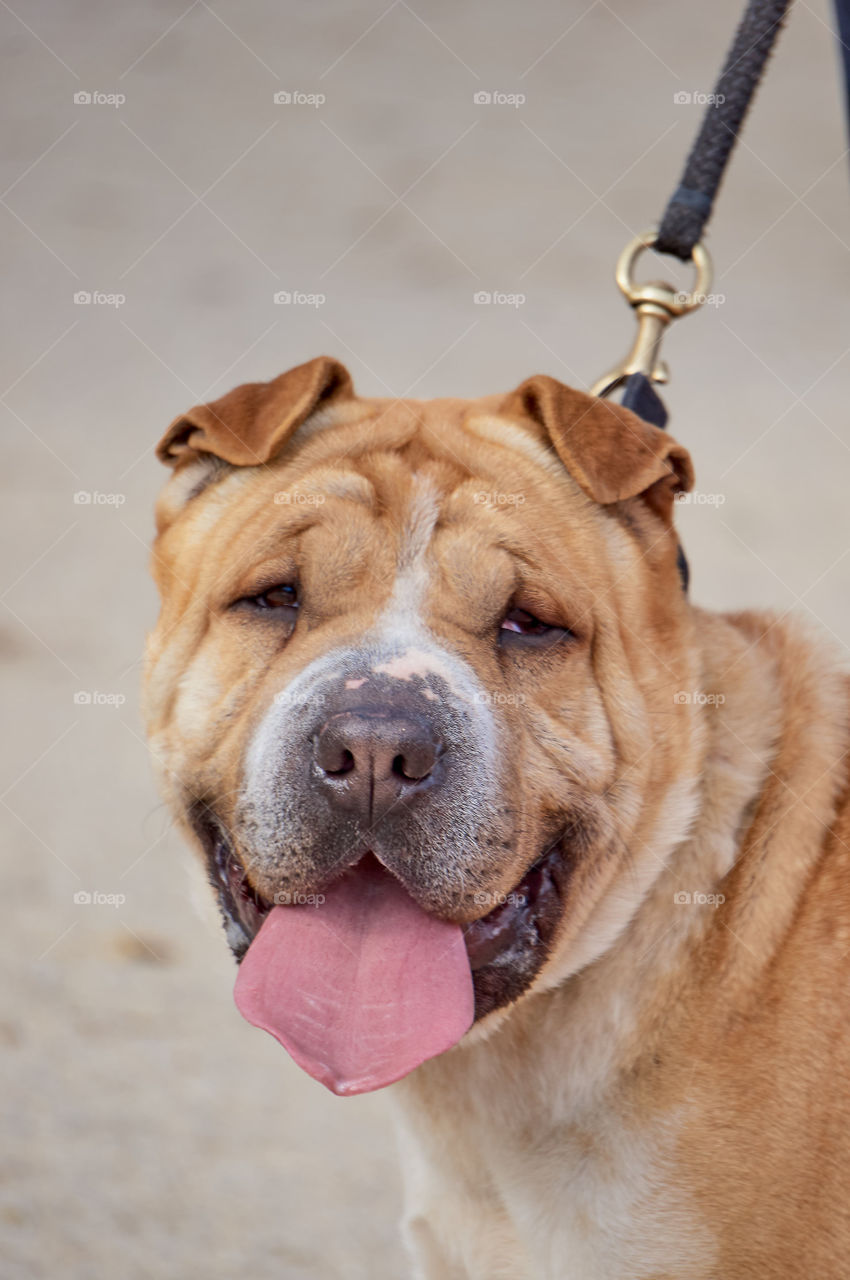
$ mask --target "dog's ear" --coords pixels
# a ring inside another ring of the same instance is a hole
[[[657,485],[650,498],[654,507],[669,511],[674,493],[689,491],[695,482],[690,454],[670,436],[616,403],[574,390],[546,375],[537,375],[526,380],[505,398],[500,411],[505,415],[530,419],[543,430],[567,469],[585,493],[599,503],[607,505],[643,494]]]
[[[272,459],[297,427],[316,410],[330,403],[352,398],[354,393],[351,378],[345,367],[330,357],[319,357],[296,367],[267,382],[242,384],[214,402],[196,406],[180,416],[171,424],[157,448],[158,459],[172,466],[182,461],[204,456],[217,458],[236,466],[262,465]]]

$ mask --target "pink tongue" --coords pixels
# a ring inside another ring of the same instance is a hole
[[[475,1014],[472,978],[461,928],[425,914],[394,877],[370,858],[331,887],[320,906],[278,906],[271,909],[240,967],[234,993],[238,1009],[249,1022],[271,1033],[305,1071],[338,1095],[353,1095],[391,1085],[426,1060],[455,1045],[471,1025]]]

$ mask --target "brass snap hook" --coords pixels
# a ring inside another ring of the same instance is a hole
[[[638,329],[633,346],[621,363],[593,384],[590,394],[604,397],[622,385],[632,373],[642,373],[653,382],[666,383],[669,376],[666,365],[659,358],[661,339],[670,322],[700,307],[706,300],[712,279],[712,266],[709,253],[700,241],[694,245],[691,257],[695,270],[695,278],[691,291],[678,290],[666,282],[653,281],[640,284],[634,278],[635,265],[641,254],[655,245],[659,234],[656,230],[649,230],[636,237],[626,245],[617,263],[615,277],[618,287],[637,313]]]

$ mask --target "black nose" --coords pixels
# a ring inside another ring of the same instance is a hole
[[[424,717],[403,715],[381,707],[363,707],[335,714],[322,725],[314,739],[315,774],[319,784],[342,807],[356,811],[364,818],[375,821],[397,800],[409,798],[433,782],[435,768],[442,752],[442,743],[432,724]]]

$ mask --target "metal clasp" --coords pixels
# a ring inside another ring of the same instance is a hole
[[[605,397],[622,385],[632,373],[643,373],[653,382],[666,383],[669,376],[667,366],[659,357],[661,339],[670,322],[696,309],[705,302],[712,280],[712,266],[710,256],[700,241],[694,246],[691,257],[696,273],[691,292],[680,290],[665,282],[655,281],[639,284],[634,280],[634,269],[638,258],[644,251],[653,247],[657,240],[657,230],[649,230],[638,236],[626,245],[618,260],[615,276],[618,287],[637,313],[638,329],[632,349],[621,363],[593,384],[590,394]]]

